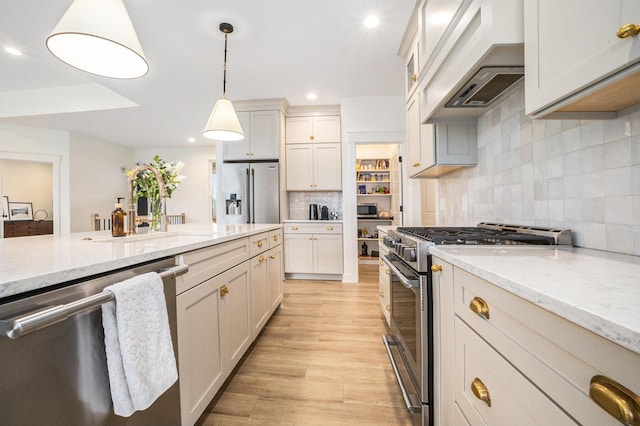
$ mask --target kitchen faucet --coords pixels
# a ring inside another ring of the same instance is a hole
[[[168,196],[164,182],[160,173],[154,166],[148,164],[144,164],[133,169],[128,179],[130,196],[128,210],[128,235],[136,235],[136,211],[134,201],[134,182],[138,174],[143,171],[148,170],[152,172],[158,182],[159,196],[166,199]],[[167,232],[167,223],[165,214],[162,211],[161,216],[160,232]]]

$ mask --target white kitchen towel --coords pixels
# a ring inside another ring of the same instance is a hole
[[[171,337],[162,280],[157,273],[147,273],[104,288],[115,295],[115,300],[102,305],[103,326],[105,334],[105,345],[109,378],[114,411],[116,415],[128,417],[136,411],[146,409],[176,381],[178,377]]]

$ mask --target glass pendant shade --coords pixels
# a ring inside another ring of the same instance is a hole
[[[75,0],[49,36],[46,41],[47,47],[53,55],[69,65],[87,72],[101,76],[124,79],[137,78],[147,74],[149,67],[127,11],[122,0]]]
[[[244,139],[244,133],[232,104],[225,96],[217,101],[203,131],[203,136],[213,140],[224,141],[238,141]]]

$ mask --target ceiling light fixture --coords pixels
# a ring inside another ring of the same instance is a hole
[[[149,67],[127,11],[122,0],[75,0],[46,40],[47,47],[55,57],[76,68],[96,75],[122,79],[128,79],[141,77],[148,73]]]
[[[313,100],[317,99],[317,95],[314,93],[310,93],[307,95],[307,99],[312,100]]]
[[[13,47],[6,47],[5,50],[6,52],[16,56],[21,56],[22,54],[23,53],[19,50]]]
[[[380,22],[378,17],[374,15],[370,15],[364,19],[364,26],[367,28],[374,28],[378,26]]]
[[[229,33],[233,32],[233,26],[228,23],[221,23],[219,27],[220,31],[224,33],[225,37],[224,58],[223,91],[223,97],[216,102],[204,129],[203,134],[206,138],[222,141],[239,141],[244,139],[244,133],[232,104],[226,97],[226,82],[227,60],[227,37]]]

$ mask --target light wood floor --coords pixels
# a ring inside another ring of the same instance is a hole
[[[197,425],[407,425],[411,424],[381,338],[388,331],[378,304],[378,265],[361,265],[359,284],[343,284],[339,282],[294,280],[285,281],[282,308],[276,313],[252,348],[248,351],[236,370],[198,421]]]

